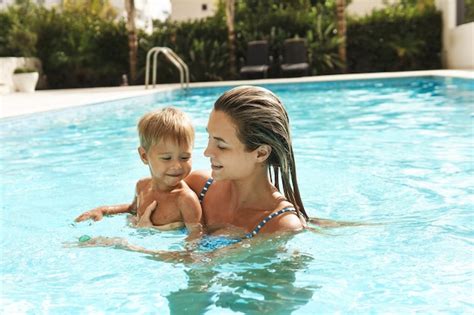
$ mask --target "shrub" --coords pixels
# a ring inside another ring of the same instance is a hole
[[[48,83],[52,88],[107,86],[119,84],[121,75],[128,72],[128,51],[127,34],[124,22],[116,23],[105,20],[95,15],[73,11],[58,12],[54,10],[42,12],[38,29],[38,57],[42,60],[44,70],[48,77]]]
[[[38,8],[30,3],[29,1],[18,1],[18,3],[9,7],[6,11],[0,13],[0,28],[2,31],[0,34],[0,56],[12,56],[31,57],[36,55],[37,35],[34,28],[35,26],[33,22],[35,18]]]
[[[463,23],[469,23],[474,22],[474,0],[464,0],[465,10]]]
[[[386,9],[375,11],[370,15],[362,18],[349,20],[347,32],[347,49],[348,67],[350,72],[367,72],[435,69],[441,67],[441,33],[442,27],[441,14],[432,6],[428,7],[423,10],[418,10],[414,7],[393,6]]]
[[[2,30],[0,34],[0,55],[21,57],[35,55],[42,61],[43,69],[47,76],[49,87],[54,88],[66,88],[119,85],[121,79],[121,75],[128,72],[128,51],[127,32],[123,21],[117,22],[105,19],[96,14],[76,9],[72,9],[61,12],[54,9],[50,10],[33,5],[27,0],[18,5],[11,6],[5,11],[0,13],[0,26]]]

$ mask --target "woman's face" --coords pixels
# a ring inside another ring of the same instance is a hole
[[[217,180],[230,180],[243,179],[253,174],[257,163],[257,155],[256,151],[246,151],[245,146],[237,137],[237,128],[229,116],[225,112],[213,110],[210,115],[207,127],[209,136],[208,145],[204,153],[205,156],[210,158],[212,173],[212,177]]]

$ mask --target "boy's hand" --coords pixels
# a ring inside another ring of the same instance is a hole
[[[79,216],[75,219],[75,222],[81,222],[85,220],[91,219],[95,221],[98,221],[102,219],[103,217],[103,213],[101,209],[95,209],[85,212]]]
[[[138,221],[136,225],[138,227],[152,227],[153,225],[150,218],[152,213],[156,208],[157,207],[157,203],[155,199],[145,210],[143,214],[138,218]]]

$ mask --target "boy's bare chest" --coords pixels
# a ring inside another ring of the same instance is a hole
[[[153,201],[157,201],[157,205],[155,209],[151,214],[150,219],[154,225],[162,225],[172,223],[178,221],[182,221],[180,211],[177,202],[178,198],[178,194],[168,193],[162,193],[154,191],[147,189],[140,191],[137,195],[137,213],[139,218],[144,213],[146,209]]]

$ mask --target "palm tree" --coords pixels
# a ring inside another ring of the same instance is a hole
[[[228,32],[228,40],[229,54],[230,72],[230,76],[235,79],[236,73],[236,54],[235,31],[234,23],[235,15],[235,0],[226,0],[225,5],[226,21]]]
[[[127,25],[128,35],[129,53],[130,75],[130,81],[132,84],[136,81],[137,67],[138,42],[136,29],[135,20],[136,13],[134,0],[125,0],[125,6],[127,13]]]
[[[346,41],[346,21],[345,14],[346,0],[336,0],[337,25],[337,29],[338,35],[340,39],[339,47],[338,49],[339,57],[343,65],[341,69],[343,73],[347,73]]]

